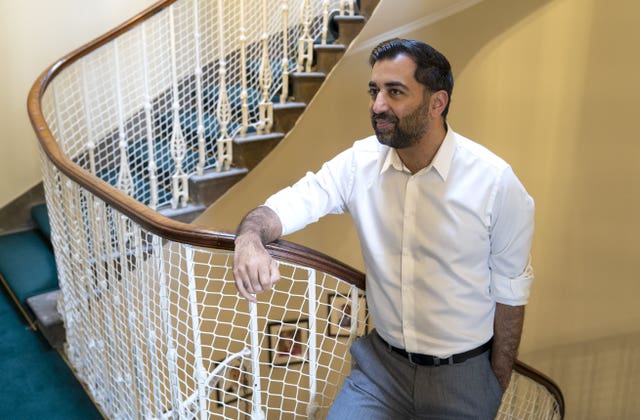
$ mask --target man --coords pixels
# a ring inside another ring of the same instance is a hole
[[[353,367],[329,413],[331,419],[493,418],[508,385],[521,334],[526,302],[533,275],[528,261],[533,231],[533,201],[507,164],[485,148],[454,132],[446,121],[454,81],[448,59],[427,44],[418,41],[395,39],[380,43],[371,53],[370,112],[375,135],[358,142],[322,166],[316,174],[309,173],[293,186],[280,191],[246,216],[237,230],[234,273],[239,292],[249,300],[255,300],[254,294],[270,289],[280,276],[276,266],[263,245],[301,228],[329,213],[350,212],[360,236],[367,277],[367,303],[377,330],[352,345]]]

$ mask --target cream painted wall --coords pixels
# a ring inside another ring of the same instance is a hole
[[[42,0],[28,0],[20,1],[0,0],[0,55],[2,62],[0,69],[0,208],[42,180],[36,139],[26,114],[26,98],[31,85],[44,69],[63,55],[101,35],[156,2],[155,0],[58,0],[54,2]]]
[[[636,52],[640,33],[640,3],[633,0],[520,0],[485,0],[441,21],[446,8],[456,8],[450,3],[384,0],[365,29],[315,98],[313,104],[284,142],[257,168],[196,222],[232,232],[245,211],[261,203],[269,194],[299,178],[307,170],[317,170],[322,162],[370,132],[365,91],[369,73],[366,61],[369,48],[386,33],[419,38],[432,43],[450,58],[457,78],[449,120],[456,130],[486,145],[510,162],[536,202],[537,210],[533,256],[537,279],[533,286],[521,349],[522,353],[639,330],[640,312],[636,301],[640,288],[637,278],[640,196],[640,151],[635,124],[640,86],[640,58]],[[334,215],[286,239],[306,244],[362,268],[357,239],[348,217]]]

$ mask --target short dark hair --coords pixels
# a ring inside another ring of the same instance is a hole
[[[393,59],[402,54],[406,55],[412,59],[416,64],[416,70],[414,76],[417,81],[425,86],[428,90],[433,92],[443,90],[447,92],[449,101],[442,114],[445,119],[449,108],[454,82],[450,64],[444,55],[429,45],[420,41],[395,38],[383,42],[379,44],[373,49],[369,58],[369,63],[372,68],[378,60]]]

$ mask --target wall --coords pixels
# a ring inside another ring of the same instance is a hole
[[[639,58],[635,52],[640,34],[640,4],[631,0],[604,3],[597,0],[485,0],[446,18],[446,8],[456,8],[450,4],[438,9],[438,2],[414,2],[383,1],[365,29],[315,98],[310,108],[283,143],[257,168],[196,222],[232,232],[245,211],[261,203],[271,192],[298,179],[306,170],[317,170],[322,162],[360,137],[370,134],[365,89],[370,74],[366,62],[368,51],[377,40],[392,35],[421,38],[432,43],[451,59],[456,80],[449,120],[456,130],[488,146],[509,161],[537,203],[536,230],[532,253],[537,277],[532,290],[521,349],[523,353],[637,331],[640,312],[635,302],[640,288],[636,275],[637,239],[640,235],[639,209],[640,167],[636,162],[640,154],[635,125],[636,99],[640,95]],[[332,216],[286,239],[306,244],[361,268],[358,242],[348,216]]]
[[[42,180],[36,139],[28,119],[26,108],[26,98],[31,85],[45,68],[63,55],[113,28],[154,3],[154,0],[95,0],[90,2],[78,0],[59,0],[54,2],[42,0],[0,1],[0,54],[2,61],[0,74],[0,208]]]

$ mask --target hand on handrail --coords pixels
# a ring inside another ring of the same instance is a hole
[[[275,212],[266,206],[260,206],[248,213],[239,225],[235,245],[233,269],[236,286],[240,294],[251,302],[256,302],[255,294],[270,290],[280,278],[280,273],[276,263],[266,250],[265,245],[277,239],[282,234],[282,226],[279,218]]]

